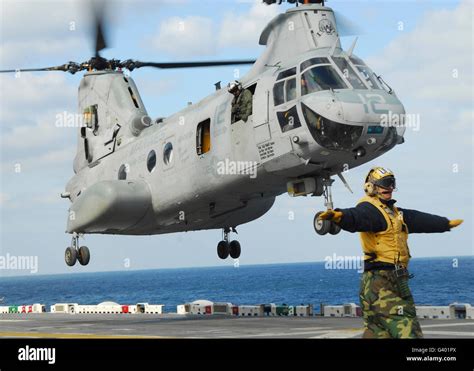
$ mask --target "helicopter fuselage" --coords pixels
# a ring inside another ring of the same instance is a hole
[[[97,121],[81,129],[75,167],[76,173],[65,189],[72,203],[66,232],[142,235],[234,227],[258,218],[271,209],[276,196],[288,191],[293,196],[322,195],[322,180],[361,165],[381,155],[403,141],[404,130],[399,121],[393,125],[384,118],[403,117],[404,108],[394,93],[357,57],[341,50],[337,35],[335,40],[328,40],[329,45],[304,49],[283,59],[276,51],[271,58],[267,52],[257,64],[242,80],[243,88],[252,92],[252,113],[247,120],[232,121],[233,96],[225,89],[216,90],[214,94],[166,118],[147,122],[145,109],[132,79],[117,71],[103,71],[86,74],[81,85],[83,92],[80,107],[84,112],[96,109]],[[329,34],[335,32],[326,24],[331,11],[316,4],[299,8],[311,9],[327,12],[323,29]],[[270,25],[278,35],[278,23],[304,16],[298,8],[288,13],[288,17]],[[261,35],[271,43],[271,33],[267,30]],[[302,24],[312,24],[303,18]]]

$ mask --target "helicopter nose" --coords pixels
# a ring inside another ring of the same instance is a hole
[[[393,124],[393,126],[402,123],[405,114],[405,110],[402,104],[394,94],[390,94],[383,90],[342,90],[334,92],[341,104],[344,120],[349,123],[368,123],[385,125]]]
[[[301,100],[302,104],[308,107],[314,111],[331,120],[340,122],[344,120],[343,109],[342,105],[337,96],[329,91],[320,91],[320,92],[304,96]]]

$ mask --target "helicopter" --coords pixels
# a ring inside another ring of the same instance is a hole
[[[75,74],[84,71],[78,90],[79,113],[83,117],[77,136],[77,150],[73,164],[74,173],[60,197],[70,200],[66,230],[73,238],[64,255],[67,266],[86,265],[91,261],[89,247],[80,245],[80,238],[86,234],[133,235],[153,235],[202,230],[222,230],[222,238],[216,246],[219,259],[238,259],[242,253],[239,241],[229,239],[238,226],[261,217],[272,208],[276,197],[286,192],[291,196],[323,196],[328,210],[333,208],[331,188],[336,176],[351,190],[343,176],[345,171],[375,159],[404,141],[404,125],[383,125],[385,115],[404,117],[405,110],[392,88],[362,60],[353,53],[357,38],[346,52],[342,49],[335,13],[320,0],[304,0],[274,18],[262,31],[258,43],[266,48],[256,60],[242,60],[195,62],[146,62],[134,60],[106,59],[99,54],[106,46],[103,10],[94,10],[95,56],[83,63],[69,62],[59,66],[16,70],[0,70],[0,73],[24,71],[61,71]],[[224,88],[218,82],[213,94],[167,117],[149,118],[135,82],[127,72],[146,67],[166,69],[205,67],[252,64],[244,77]],[[340,227],[330,221],[320,221],[317,212],[312,224],[319,235],[339,233]],[[269,7],[277,1],[265,0]]]

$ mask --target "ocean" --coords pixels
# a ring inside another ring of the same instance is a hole
[[[37,303],[46,304],[48,312],[51,304],[63,302],[86,304],[97,304],[104,301],[112,301],[121,304],[135,304],[139,302],[147,302],[151,304],[165,304],[165,312],[176,312],[176,305],[200,299],[238,304],[255,304],[270,303],[294,305],[313,304],[317,313],[322,303],[334,305],[353,302],[358,304],[358,295],[360,274],[357,269],[327,269],[324,262],[260,265],[246,265],[222,267],[188,268],[51,275],[33,275],[18,277],[0,277],[0,297],[4,298],[2,305],[21,305]],[[474,304],[474,257],[458,257],[419,258],[411,260],[410,271],[416,276],[409,281],[416,305],[448,305],[454,302]]]

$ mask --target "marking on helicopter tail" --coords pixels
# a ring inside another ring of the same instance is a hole
[[[264,160],[269,158],[275,156],[274,147],[275,142],[271,141],[273,142],[269,142],[259,145],[258,147],[259,155],[261,160]]]

